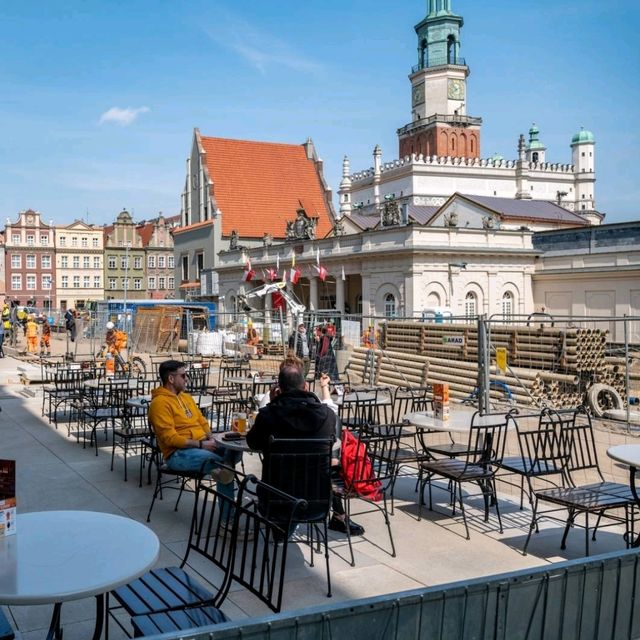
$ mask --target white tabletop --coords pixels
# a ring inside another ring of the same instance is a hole
[[[366,403],[373,403],[377,406],[391,405],[391,397],[386,393],[377,393],[364,391],[360,392],[356,391],[343,395],[331,396],[334,402],[339,405],[346,403],[352,403],[354,404],[359,402]]]
[[[224,383],[236,384],[239,385],[252,386],[254,383],[254,377],[224,377]]]
[[[104,513],[83,511],[49,511],[21,514],[17,516],[16,534],[0,538],[0,605],[32,605],[58,603],[106,593],[140,576],[154,566],[159,554],[159,540],[153,531],[141,523],[121,516]]]
[[[607,455],[614,460],[631,467],[640,468],[640,444],[626,444],[624,445],[616,445],[608,448]]]
[[[450,411],[450,415],[449,420],[444,421],[436,419],[432,411],[411,413],[404,416],[404,420],[416,426],[437,431],[450,432],[469,433],[472,417],[475,411],[468,408],[460,408],[456,407],[455,411]]]

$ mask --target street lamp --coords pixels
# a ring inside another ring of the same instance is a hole
[[[453,314],[453,269],[466,270],[468,262],[457,262],[448,264],[449,288],[449,306]]]
[[[123,330],[127,333],[127,303],[129,264],[129,250],[131,247],[131,242],[125,242],[125,266],[124,289],[123,307],[124,319]]]

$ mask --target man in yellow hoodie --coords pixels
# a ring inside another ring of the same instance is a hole
[[[209,424],[191,396],[185,392],[187,377],[185,364],[175,360],[169,360],[162,363],[159,368],[159,375],[163,386],[153,390],[149,411],[149,418],[166,464],[171,470],[178,471],[200,472],[204,475],[209,475],[218,482],[217,490],[233,500],[234,494],[234,474],[232,470],[218,465],[223,464],[229,467],[235,467],[241,456],[240,452],[228,450],[220,446],[212,439]]]

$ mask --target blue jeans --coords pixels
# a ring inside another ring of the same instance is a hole
[[[166,464],[169,469],[179,472],[181,471],[200,472],[207,475],[221,463],[230,467],[234,467],[240,460],[242,456],[242,452],[219,448],[216,452],[212,452],[205,449],[193,448],[187,449],[178,449],[172,453],[170,457],[166,460]],[[231,500],[234,500],[234,482],[227,484],[217,483],[216,488],[219,493]]]

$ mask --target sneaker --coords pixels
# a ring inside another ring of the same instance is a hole
[[[254,539],[254,532],[252,528],[247,529],[243,526],[241,521],[236,537],[236,541],[250,541]],[[221,522],[220,527],[220,533],[227,531],[231,533],[233,526],[233,520],[231,519],[225,522]]]
[[[222,484],[228,484],[232,483],[235,477],[235,474],[233,470],[222,467],[212,469],[210,475],[213,480]]]
[[[340,532],[346,534],[347,532],[347,524],[346,520],[339,519],[334,515],[331,519],[328,526],[329,530]],[[362,526],[352,521],[348,521],[349,534],[352,536],[360,536],[364,534],[365,530]]]

